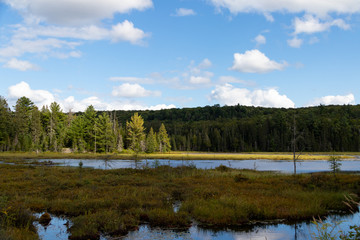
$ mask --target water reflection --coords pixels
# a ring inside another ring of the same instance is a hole
[[[86,159],[88,160],[70,159],[53,159],[51,160],[55,165],[78,167],[81,160],[83,163],[83,167],[87,167],[101,169],[137,168],[138,169],[149,167],[156,167],[161,165],[165,165],[173,167],[184,166],[193,166],[200,169],[208,169],[215,168],[221,165],[224,165],[232,168],[243,169],[250,169],[262,171],[277,171],[285,173],[293,173],[293,162],[284,160],[209,160],[196,160],[192,161],[182,160],[155,159],[135,160],[94,160]],[[329,171],[329,164],[327,160],[309,160],[305,161],[298,161],[297,166],[297,173],[307,173],[312,172]],[[341,171],[360,171],[360,160],[342,160]],[[39,162],[48,161],[46,158],[42,160],[38,160]]]
[[[140,225],[139,230],[129,232],[126,236],[119,238],[113,238],[109,236],[101,236],[100,240],[112,240],[116,239],[129,240],[149,240],[153,239],[164,240],[186,240],[190,239],[197,240],[246,240],[250,239],[283,240],[299,240],[312,239],[312,234],[317,232],[314,224],[310,222],[302,222],[294,224],[278,224],[248,225],[238,229],[221,229],[223,230],[205,229],[194,224],[186,231],[177,231],[170,229],[152,228],[147,225]],[[40,239],[45,240],[67,240],[69,236],[67,229],[71,223],[68,219],[51,215],[52,218],[49,225],[45,227],[36,222],[35,226],[37,229]],[[350,230],[349,226],[360,223],[360,217],[359,213],[351,215],[342,215],[344,216],[335,215],[329,216],[323,223],[331,223],[331,225],[335,227],[334,232],[337,232],[341,230],[346,232]],[[38,217],[42,214],[35,214]]]

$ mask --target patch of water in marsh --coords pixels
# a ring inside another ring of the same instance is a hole
[[[308,221],[306,221],[295,224],[285,224],[281,223],[277,224],[247,225],[241,228],[235,230],[231,229],[213,230],[215,229],[204,229],[195,224],[193,224],[187,231],[182,231],[170,229],[152,228],[147,225],[141,225],[138,230],[129,232],[126,236],[113,238],[109,236],[101,236],[100,240],[113,240],[117,239],[128,240],[149,240],[153,239],[162,240],[229,240],[256,239],[279,240],[299,240],[312,239],[314,233],[317,233],[316,225]],[[71,223],[68,219],[51,215],[52,219],[46,228],[38,223],[34,224],[37,229],[40,239],[45,240],[67,240],[69,236],[67,229]],[[356,213],[351,215],[345,215],[341,216],[337,215],[332,215],[325,219],[322,223],[330,223],[334,228],[333,233],[337,232],[341,230],[345,232],[349,231],[351,225],[360,224],[360,213]],[[42,214],[36,214],[38,217]],[[327,230],[332,230],[332,227]]]
[[[265,160],[261,159],[255,160],[179,160],[157,159],[133,160],[104,160],[82,159],[84,160],[76,159],[50,159],[56,166],[64,166],[79,167],[79,163],[82,162],[84,167],[88,167],[98,169],[108,169],[131,168],[137,168],[139,169],[147,167],[154,167],[164,165],[173,167],[186,166],[192,166],[201,169],[208,169],[215,168],[221,165],[224,165],[228,167],[239,169],[249,169],[261,171],[277,171],[285,173],[293,173],[293,162],[286,160]],[[297,160],[297,173],[304,173],[329,171],[329,164],[327,160],[309,160],[303,161]],[[360,171],[360,160],[356,159],[356,160],[342,160],[341,171]],[[45,161],[49,161],[49,159],[37,160],[40,162]]]

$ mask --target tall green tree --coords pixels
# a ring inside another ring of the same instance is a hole
[[[34,107],[35,107],[34,103],[28,98],[26,97],[22,97],[17,100],[15,107],[15,117],[14,121],[15,129],[15,135],[13,145],[13,149],[16,150],[25,151],[29,151],[31,148],[31,142],[30,125],[31,113]]]
[[[30,124],[30,130],[32,142],[32,149],[36,151],[38,153],[41,148],[41,138],[44,133],[43,130],[41,122],[41,113],[37,107],[36,106],[32,109],[31,113]]]
[[[91,104],[85,111],[83,115],[84,118],[85,130],[84,140],[86,144],[86,150],[88,151],[92,151],[96,152],[96,143],[95,145],[96,139],[95,124],[96,122],[97,114],[93,106]]]
[[[110,152],[114,150],[116,137],[115,139],[113,129],[113,125],[111,120],[108,114],[104,112],[104,113],[99,116],[95,123],[96,143],[96,148],[98,152]]]
[[[134,113],[134,114],[131,118],[131,122],[126,122],[127,134],[127,140],[129,143],[129,148],[135,152],[137,153],[141,151],[144,151],[145,139],[145,132],[144,134],[145,129],[143,125],[144,125],[144,121],[142,117],[137,114],[139,113]]]
[[[171,146],[169,137],[166,130],[165,125],[162,123],[159,129],[158,137],[159,141],[159,151],[162,152],[167,152],[171,150]]]
[[[146,152],[148,153],[152,153],[156,151],[157,149],[157,141],[156,136],[154,132],[152,127],[151,127],[149,132],[146,138]]]
[[[2,97],[0,95],[0,151],[8,151],[10,148],[10,140],[12,128],[12,126],[11,111],[6,100]]]
[[[49,141],[50,150],[55,151],[61,151],[62,148],[64,144],[65,136],[66,132],[65,125],[65,121],[66,117],[64,113],[62,111],[59,104],[55,102],[52,102],[50,106],[50,118],[48,134],[49,134]]]

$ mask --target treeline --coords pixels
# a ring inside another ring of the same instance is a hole
[[[0,97],[0,151],[59,151],[63,148],[70,148],[75,151],[102,152],[122,151],[124,149],[132,149],[138,151],[168,151],[171,145],[171,150],[191,151],[236,152],[264,151],[275,152],[292,151],[292,147],[295,142],[297,151],[360,151],[360,106],[356,105],[332,106],[323,106],[292,109],[237,106],[226,106],[222,107],[218,105],[194,108],[174,109],[169,109],[157,111],[137,111],[143,122],[143,134],[137,135],[140,140],[134,145],[129,134],[130,123],[134,121],[136,111],[118,111],[98,112],[90,105],[84,113],[63,113],[56,102],[39,110],[30,100],[24,97],[17,101],[14,111],[10,110],[5,99]],[[156,134],[152,129],[159,130]]]
[[[44,106],[40,111],[29,98],[23,97],[17,101],[13,112],[9,107],[7,102],[4,98],[0,97],[0,151],[43,151],[61,152],[65,148],[69,148],[75,152],[121,152],[125,149],[129,149],[135,152],[147,152],[149,153],[157,151],[165,152],[171,149],[169,138],[164,124],[161,123],[158,134],[150,127],[147,135],[144,126],[144,119],[135,112],[124,124],[118,122],[114,113],[100,112],[95,111],[94,106],[89,106],[84,113],[72,114],[74,113],[63,113],[58,103],[54,102],[49,106]]]
[[[245,152],[258,151],[277,152],[292,151],[292,142],[294,142],[294,127],[295,131],[296,147],[297,151],[360,151],[360,105],[324,106],[291,109],[238,106],[223,106],[215,105],[195,108],[171,109],[156,111],[143,111],[139,112],[144,119],[146,128],[152,127],[157,128],[162,122],[166,124],[173,150],[227,152]],[[128,111],[116,111],[116,117],[121,122],[125,121],[134,112]]]

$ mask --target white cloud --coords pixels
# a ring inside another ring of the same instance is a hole
[[[63,101],[60,105],[64,105],[64,111],[67,112],[71,110],[73,112],[81,112],[85,111],[88,106],[92,105],[97,110],[103,111],[120,110],[158,110],[165,109],[176,108],[176,106],[172,104],[167,105],[165,104],[160,104],[152,106],[147,106],[141,103],[129,101],[125,101],[107,102],[100,100],[98,97],[94,96],[83,99],[79,101],[72,96],[70,96]]]
[[[22,71],[32,70],[36,70],[37,68],[37,66],[27,61],[17,60],[19,59],[13,58],[8,61],[8,62],[3,65],[3,67],[8,68],[14,69]]]
[[[45,105],[49,105],[53,102],[55,101],[54,95],[48,91],[44,90],[34,90],[30,88],[29,84],[23,81],[19,83],[8,88],[8,98],[11,100],[16,100],[24,96],[28,98],[34,102],[40,108]]]
[[[360,2],[357,0],[333,0],[335,1],[324,0],[257,0],[249,1],[245,0],[209,0],[219,9],[225,8],[229,10],[232,14],[253,12],[258,13],[268,14],[274,12],[282,12],[299,13],[304,12],[320,16],[325,16],[331,13],[344,14],[349,14],[356,13],[360,12]]]
[[[209,59],[205,58],[198,66],[198,68],[202,69],[206,69],[211,67],[212,65],[211,61]]]
[[[111,19],[117,13],[127,13],[133,10],[139,10],[141,11],[152,7],[153,5],[151,0],[95,0],[90,1],[86,0],[60,0],[62,1],[54,0],[3,0],[13,8],[19,10],[25,18],[32,19],[39,19],[51,23],[62,25],[85,25],[97,23],[103,19]]]
[[[76,46],[80,45],[80,43],[74,42],[70,42],[57,39],[53,38],[49,38],[47,39],[32,39],[28,40],[22,39],[14,39],[11,41],[11,45],[0,49],[0,56],[5,57],[19,57],[27,53],[36,54],[42,54],[49,53],[55,49],[67,49],[72,51]]]
[[[329,96],[325,96],[314,100],[307,106],[317,106],[321,104],[322,105],[344,105],[355,104],[355,98],[353,94],[348,94],[348,95],[341,96],[343,95]]]
[[[130,77],[110,77],[109,80],[112,81],[118,81],[122,82],[135,83],[150,84],[154,83],[154,80],[150,78],[146,78]]]
[[[121,101],[117,100],[112,102],[108,102],[103,100],[96,96],[91,96],[80,100],[76,100],[74,96],[70,96],[64,99],[56,98],[54,96],[51,92],[44,90],[33,90],[27,82],[21,82],[8,88],[8,96],[9,102],[15,104],[16,100],[24,96],[28,98],[32,101],[40,108],[43,106],[49,106],[52,102],[56,101],[60,105],[64,112],[72,111],[73,112],[85,111],[88,106],[93,105],[96,110],[156,110],[172,108],[176,108],[175,104],[161,104],[149,106],[142,103],[127,99]],[[151,94],[158,94],[155,92],[151,92]],[[60,90],[56,90],[57,92]]]
[[[124,84],[117,86],[113,88],[112,95],[116,97],[135,98],[141,97],[156,96],[160,96],[161,94],[161,92],[157,91],[151,91],[147,90],[141,86],[142,85],[136,84],[124,83]]]
[[[244,54],[236,53],[234,55],[234,59],[233,66],[229,69],[234,70],[241,72],[252,73],[263,73],[270,72],[276,70],[280,70],[284,69],[287,65],[287,63],[285,62],[281,63],[271,60],[264,54],[255,48],[254,50],[250,50],[245,52]]]
[[[191,76],[190,79],[190,83],[193,84],[207,84],[211,83],[211,79],[207,77],[197,76]]]
[[[216,89],[212,91],[210,96],[210,100],[218,102],[222,104],[229,105],[236,105],[238,104],[248,106],[276,107],[292,108],[295,106],[294,102],[289,99],[286,95],[280,95],[278,91],[273,88],[264,90],[260,90],[262,89],[251,91],[245,88],[236,88],[230,84],[225,84],[223,85],[219,85],[214,88]]]
[[[137,44],[141,43],[141,40],[146,37],[150,35],[145,33],[141,29],[135,28],[133,23],[126,20],[122,23],[120,23],[112,27],[111,34],[110,32],[111,38],[111,40],[115,42],[122,41],[128,41],[132,43],[133,44]]]
[[[301,19],[297,17],[296,17],[293,23],[295,29],[294,34],[302,34],[300,33],[311,34],[326,31],[330,29],[331,27],[336,26],[344,30],[346,30],[350,29],[350,26],[344,22],[345,21],[341,19],[337,19],[330,21],[320,21],[320,19],[313,16],[309,14],[307,14]]]
[[[180,9],[176,9],[176,13],[172,16],[181,16],[179,17],[185,16],[189,16],[196,15],[196,12],[192,9],[182,8],[178,8]]]
[[[182,75],[185,81],[191,84],[192,85],[207,85],[211,83],[211,78],[213,77],[213,73],[205,70],[212,66],[212,62],[209,59],[205,58],[197,65],[194,64],[193,60],[188,68],[190,69],[182,74]]]
[[[18,25],[15,31],[14,39],[35,39],[40,37],[57,38],[68,38],[82,40],[110,40],[114,42],[123,41],[128,41],[134,44],[136,44],[144,38],[150,35],[148,33],[144,33],[141,29],[135,28],[133,23],[125,19],[122,23],[118,23],[114,25],[110,29],[99,27],[95,25],[88,25],[79,27],[75,27],[48,25],[46,26],[37,24],[29,26],[27,25]]]
[[[258,44],[256,45],[261,45],[266,43],[266,39],[263,35],[259,34],[255,39],[255,42]]]
[[[303,40],[298,38],[295,36],[294,38],[287,40],[288,45],[294,48],[300,48],[303,43]]]
[[[265,19],[266,17],[266,20],[270,22],[274,22],[274,18],[273,17],[270,13],[266,12],[264,14],[263,12]]]

